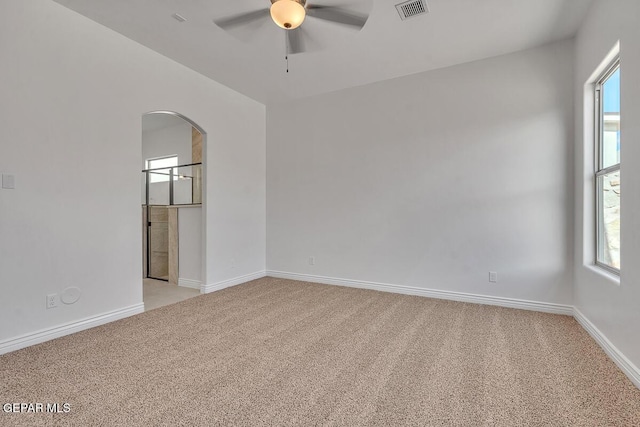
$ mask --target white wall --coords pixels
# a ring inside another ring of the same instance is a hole
[[[568,41],[535,49],[269,107],[267,114],[267,270],[271,270],[566,304],[571,304],[573,187],[572,42]],[[498,284],[488,284],[488,271],[498,271]],[[310,256],[316,257],[314,267],[307,263]]]
[[[141,120],[143,113],[158,110],[178,111],[196,122],[207,132],[205,148],[206,167],[205,198],[207,274],[205,283],[212,284],[265,269],[265,107],[49,0],[0,2],[0,82],[0,172],[16,175],[16,190],[0,190],[0,345],[10,338],[142,303],[140,208]],[[45,295],[59,291],[68,286],[79,286],[84,294],[76,304],[45,310]],[[106,165],[118,165],[110,172]],[[234,258],[234,269],[227,263]]]
[[[179,282],[186,280],[193,282],[202,282],[202,229],[201,225],[202,211],[200,207],[195,206],[193,207],[182,207],[178,208],[179,247],[178,255],[179,259],[178,271],[179,275]]]
[[[596,0],[584,22],[576,38],[575,79],[576,130],[575,231],[575,269],[574,304],[635,366],[640,366],[640,252],[640,192],[638,188],[640,181],[640,24],[640,3],[636,0],[622,0],[616,1]],[[621,202],[621,276],[619,281],[593,267],[594,253],[594,237],[593,140],[591,128],[593,122],[592,103],[590,91],[585,92],[585,85],[591,76],[618,41],[620,42],[621,73],[621,185],[624,190]]]

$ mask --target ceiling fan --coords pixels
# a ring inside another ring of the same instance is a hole
[[[263,19],[270,15],[275,24],[286,31],[287,54],[301,53],[305,50],[301,25],[307,16],[313,18],[348,26],[360,30],[366,23],[368,15],[362,14],[337,6],[326,6],[310,4],[305,0],[270,0],[271,7],[229,16],[218,19],[214,19],[214,23],[225,30],[244,25]]]

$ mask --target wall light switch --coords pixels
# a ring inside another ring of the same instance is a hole
[[[2,174],[2,188],[5,189],[14,189],[15,187],[15,179],[14,175],[8,174]]]

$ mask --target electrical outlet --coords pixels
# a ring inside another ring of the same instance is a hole
[[[46,308],[48,309],[57,307],[59,303],[59,298],[58,294],[48,294],[46,298]]]
[[[231,259],[230,264],[230,268],[233,269],[235,268],[236,262],[235,264],[235,259]]]
[[[312,257],[309,257],[308,261],[309,265],[315,265],[315,257],[311,256]]]
[[[496,283],[498,279],[498,277],[497,272],[491,271],[489,273],[489,282]]]
[[[2,174],[2,188],[5,189],[15,189],[15,179],[14,175],[8,174]]]

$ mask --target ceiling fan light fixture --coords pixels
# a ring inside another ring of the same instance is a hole
[[[287,30],[291,30],[300,26],[303,22],[306,15],[306,11],[303,2],[298,0],[272,0],[270,11],[271,16],[274,22],[280,27]]]

